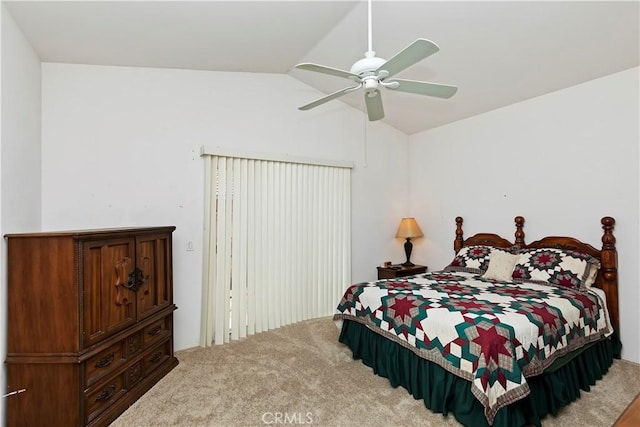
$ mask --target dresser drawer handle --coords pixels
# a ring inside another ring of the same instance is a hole
[[[99,368],[103,368],[109,366],[113,361],[115,357],[115,353],[110,353],[110,354],[96,362],[95,367]]]
[[[151,362],[157,362],[163,355],[163,353],[161,352],[157,352],[148,360]]]
[[[162,326],[157,326],[148,331],[148,334],[152,336],[159,334],[162,330]]]
[[[95,402],[96,401],[97,402],[109,399],[114,393],[115,391],[115,384],[112,384],[96,396]]]

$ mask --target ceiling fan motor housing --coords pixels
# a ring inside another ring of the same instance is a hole
[[[384,58],[375,57],[375,52],[371,51],[365,52],[365,58],[358,60],[350,69],[351,73],[361,76],[374,75],[376,70],[381,66],[387,62]]]

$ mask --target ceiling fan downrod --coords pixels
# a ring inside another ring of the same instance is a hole
[[[352,73],[362,77],[370,75],[375,75],[375,71],[387,61],[383,58],[375,57],[376,53],[373,49],[372,36],[372,0],[368,0],[368,50],[364,54],[364,58],[359,60],[355,63],[353,65],[350,70]]]

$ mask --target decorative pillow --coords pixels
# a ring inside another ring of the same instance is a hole
[[[595,259],[596,263],[592,263],[589,274],[585,282],[585,286],[588,290],[593,285],[595,281],[600,267],[600,263],[596,260]]]
[[[498,252],[509,253],[509,251],[504,249],[480,245],[462,247],[451,263],[443,270],[448,271],[463,271],[475,273],[482,273],[487,270],[489,263],[489,257],[492,252]]]
[[[489,264],[487,269],[482,276],[483,278],[501,281],[511,281],[514,267],[519,258],[519,254],[512,254],[499,250],[491,252],[489,256]]]
[[[514,268],[512,276],[514,281],[527,281],[548,284],[580,290],[586,290],[587,282],[593,270],[599,268],[600,264],[596,259],[588,255],[566,250],[551,248],[539,248],[537,249],[525,249],[520,252],[518,260]]]

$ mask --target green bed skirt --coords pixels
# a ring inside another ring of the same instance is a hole
[[[462,425],[477,427],[488,426],[484,413],[484,408],[472,394],[469,382],[450,373],[434,363],[421,358],[410,350],[377,334],[358,322],[344,320],[339,340],[351,349],[354,359],[360,359],[378,375],[388,378],[393,387],[403,386],[417,399],[422,399],[426,407],[437,413],[445,415],[452,414]],[[614,357],[619,358],[621,344],[615,333],[610,337],[604,339],[574,355],[561,366],[556,366],[553,371],[527,379],[531,392],[527,397],[498,411],[493,424],[494,427],[515,427],[529,425],[541,426],[541,418],[548,414],[557,414],[559,409],[580,397],[580,390],[589,391],[590,387],[605,374],[613,362]]]

